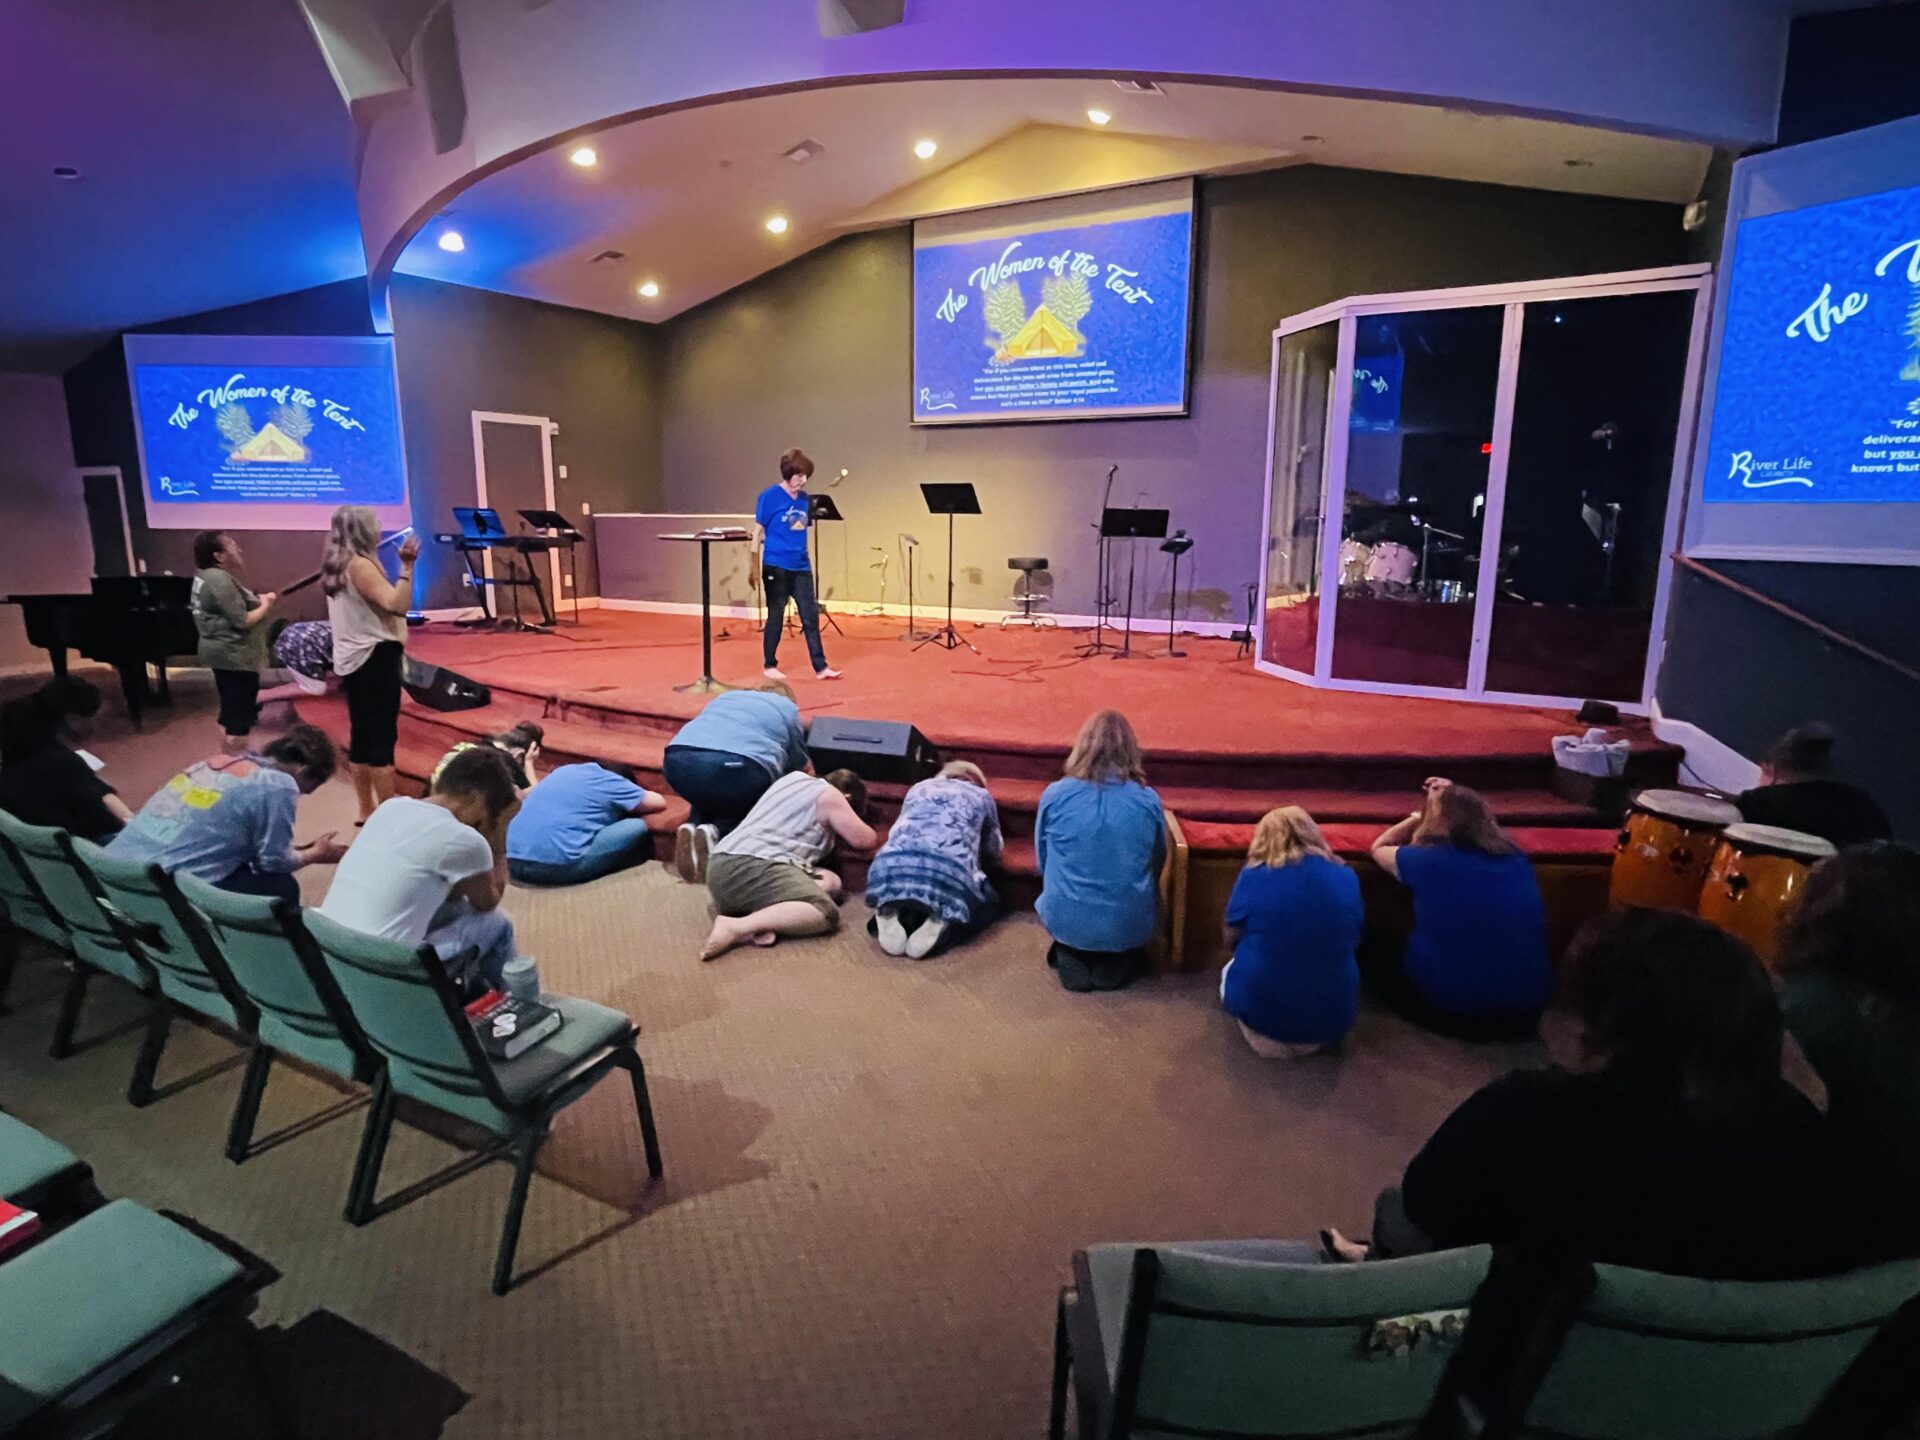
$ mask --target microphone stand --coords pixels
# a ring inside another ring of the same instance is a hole
[[[1107,625],[1110,597],[1107,575],[1109,556],[1109,541],[1104,531],[1104,516],[1110,504],[1112,486],[1118,467],[1116,463],[1110,469],[1106,478],[1100,512],[1095,526],[1097,537],[1096,549],[1097,565],[1096,621],[1092,641],[1077,647],[1075,653],[1081,656],[1091,656],[1099,654],[1110,648],[1104,643],[1104,631]]]

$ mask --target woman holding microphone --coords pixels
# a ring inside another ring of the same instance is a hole
[[[344,505],[335,511],[323,557],[321,585],[327,600],[333,639],[333,669],[341,677],[351,721],[348,757],[362,824],[394,791],[394,749],[400,703],[407,613],[411,609],[414,566],[420,545],[410,533],[398,547],[399,577],[390,582],[377,556],[380,540],[378,520],[372,507]]]

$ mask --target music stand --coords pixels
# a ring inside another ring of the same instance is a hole
[[[818,542],[819,536],[818,524],[823,521],[840,522],[845,518],[838,510],[831,495],[808,493],[810,541],[812,546],[812,565],[816,591],[816,608],[820,618],[838,634],[844,634],[828,610],[820,594]],[[798,605],[786,615],[784,633],[788,636],[799,632]]]
[[[1172,557],[1172,574],[1170,584],[1168,641],[1165,653],[1168,657],[1184,658],[1186,653],[1175,648],[1175,635],[1177,612],[1179,557],[1193,548],[1194,540],[1181,529],[1171,538],[1164,540],[1158,549]]]
[[[572,604],[572,623],[579,624],[579,603],[575,549],[584,536],[561,511],[544,509],[520,509],[517,513],[526,524],[535,530],[544,532],[556,542],[555,548],[564,552],[566,563],[566,581]]]
[[[972,483],[921,483],[921,487],[930,514],[947,516],[948,539],[947,576],[947,617],[945,626],[914,646],[916,650],[927,644],[936,644],[950,651],[964,645],[977,655],[979,649],[961,636],[953,624],[953,591],[954,515],[959,514],[979,515],[982,511]]]
[[[1102,515],[1101,533],[1109,539],[1160,539],[1166,536],[1170,511],[1163,509],[1126,508],[1107,508]],[[1125,627],[1122,647],[1114,652],[1113,659],[1134,658],[1130,648],[1135,580],[1137,545],[1130,544]]]

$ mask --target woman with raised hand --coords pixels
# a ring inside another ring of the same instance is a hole
[[[411,534],[399,545],[399,576],[390,582],[377,556],[380,540],[378,520],[371,506],[343,506],[335,511],[323,556],[321,585],[327,599],[333,639],[333,670],[341,677],[348,704],[350,727],[348,757],[362,825],[394,791],[394,758],[402,685],[407,614],[412,607],[414,566],[419,542]]]

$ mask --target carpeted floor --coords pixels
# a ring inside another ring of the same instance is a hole
[[[105,1191],[180,1210],[234,1236],[285,1271],[264,1302],[263,1319],[290,1325],[322,1309],[376,1336],[473,1397],[446,1427],[448,1436],[786,1437],[849,1440],[1035,1435],[1044,1423],[1053,1299],[1072,1249],[1098,1240],[1306,1234],[1329,1221],[1364,1227],[1372,1197],[1459,1098],[1531,1051],[1523,1047],[1468,1049],[1369,1012],[1343,1055],[1287,1066],[1252,1057],[1220,1014],[1210,977],[1155,981],[1116,996],[1068,996],[1051,981],[1033,917],[1014,917],[952,956],[923,964],[888,959],[852,923],[838,936],[696,963],[704,896],[651,867],[570,891],[513,890],[508,902],[547,985],[624,1007],[641,1020],[668,1177],[649,1193],[625,1086],[611,1083],[563,1116],[532,1194],[515,1293],[493,1300],[486,1283],[509,1175],[489,1166],[356,1231],[339,1218],[361,1116],[356,1112],[232,1167],[219,1152],[239,1073],[227,1067],[137,1112],[121,1098],[138,1038],[121,1032],[58,1064],[44,1057],[60,977],[46,962],[24,966],[0,1029],[0,1103],[92,1161]],[[213,739],[207,695],[188,681],[180,713],[143,736],[111,734],[98,745],[114,780],[135,800]],[[450,1145],[403,1126],[388,1157],[389,1189],[457,1159]],[[339,1100],[317,1081],[276,1078],[262,1115],[263,1134]],[[192,1075],[233,1052],[216,1037],[187,1029],[170,1050],[162,1082]],[[303,802],[302,835],[350,821],[350,796],[338,781]],[[133,1005],[103,985],[86,1034],[133,1017]],[[310,898],[324,892],[325,873],[306,872]]]

